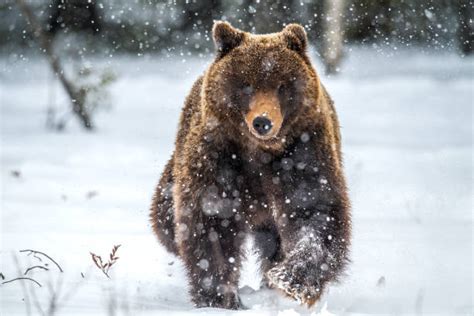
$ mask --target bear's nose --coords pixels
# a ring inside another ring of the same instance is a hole
[[[272,123],[269,119],[265,117],[259,116],[260,117],[256,117],[253,121],[253,127],[258,134],[262,136],[267,134],[271,129],[272,127]]]

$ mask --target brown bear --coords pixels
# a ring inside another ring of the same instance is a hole
[[[182,112],[174,151],[164,170],[153,200],[151,218],[154,231],[163,245],[171,252],[182,258],[186,267],[192,299],[196,306],[235,309],[242,307],[237,292],[242,256],[242,244],[248,234],[253,235],[261,260],[265,284],[282,292],[303,304],[311,306],[319,299],[328,282],[337,280],[347,263],[350,238],[350,207],[342,165],[339,126],[332,100],[323,86],[307,54],[307,36],[301,25],[289,24],[279,34],[255,35],[234,28],[226,22],[216,22],[213,28],[213,36],[217,50],[217,56],[202,77],[198,78],[185,102]]]

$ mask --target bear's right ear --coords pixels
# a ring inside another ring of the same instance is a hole
[[[244,38],[244,32],[241,31],[231,26],[228,22],[220,21],[215,21],[213,28],[212,33],[218,56],[219,59],[224,56],[234,48],[240,45]]]
[[[291,23],[284,28],[282,32],[284,38],[287,44],[288,48],[297,52],[301,54],[304,54],[307,48],[307,43],[308,41],[306,33],[304,29],[301,25],[295,23]]]

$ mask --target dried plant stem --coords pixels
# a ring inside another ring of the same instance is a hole
[[[38,269],[42,269],[46,271],[50,270],[49,269],[43,266],[37,266],[39,265],[30,267],[29,268],[25,270],[24,275],[27,275],[29,271],[30,272],[31,270]]]
[[[116,255],[118,248],[122,245],[115,245],[112,249],[111,253],[109,254],[109,258],[108,262],[104,263],[101,257],[101,256],[95,254],[91,252],[90,252],[92,259],[95,264],[107,277],[107,278],[111,278],[110,277],[108,273],[111,267],[116,263],[119,258]]]
[[[56,265],[60,272],[64,272],[60,265],[52,258],[48,255],[46,253],[30,249],[23,249],[25,250],[20,250],[21,253],[25,252],[29,252],[28,256],[29,255],[31,254],[35,255],[38,254],[43,256],[50,260],[52,262]]]
[[[42,287],[42,285],[37,281],[31,278],[27,277],[17,277],[19,278],[15,278],[7,281],[2,282],[2,284],[5,284],[20,280],[28,280],[33,282],[39,286],[40,287]]]

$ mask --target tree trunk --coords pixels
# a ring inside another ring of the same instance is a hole
[[[461,51],[466,55],[472,54],[473,50],[474,33],[473,24],[473,11],[474,11],[472,2],[468,0],[460,0],[458,6],[458,15],[459,19],[458,26],[458,38]]]
[[[323,19],[324,23],[324,27],[322,51],[322,56],[326,69],[326,74],[333,74],[337,72],[339,66],[343,56],[343,39],[344,41],[343,32],[343,13],[345,6],[345,0],[325,0],[324,6],[325,16]]]
[[[46,55],[51,67],[69,96],[71,101],[72,109],[80,121],[83,127],[89,130],[93,129],[91,118],[85,107],[85,100],[86,94],[84,90],[77,90],[73,85],[66,77],[63,68],[60,63],[59,59],[54,53],[50,38],[46,35],[41,26],[29,7],[24,0],[16,0],[17,4],[31,26],[35,37],[38,41],[42,49]]]

